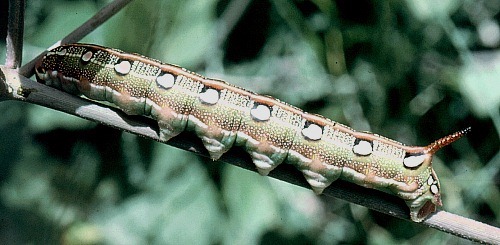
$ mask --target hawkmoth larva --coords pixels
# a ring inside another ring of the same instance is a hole
[[[413,221],[420,222],[441,205],[439,181],[431,165],[432,157],[435,152],[463,136],[469,129],[454,133],[424,147],[407,146],[392,140],[366,132],[357,132],[348,127],[318,115],[313,115],[273,98],[256,94],[222,81],[206,78],[176,66],[167,64],[135,54],[128,54],[118,50],[87,44],[71,44],[52,49],[36,64],[37,79],[41,82],[74,94],[82,94],[91,99],[111,102],[128,114],[149,116],[158,121],[160,139],[166,141],[185,130],[193,131],[200,138],[214,160],[218,158],[234,145],[242,146],[251,156],[259,172],[266,175],[285,160],[298,168],[316,193],[320,193],[336,179],[341,178],[356,184],[389,192],[405,200],[410,209],[410,216]]]

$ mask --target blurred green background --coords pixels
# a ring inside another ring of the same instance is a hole
[[[434,167],[441,181],[444,207],[447,211],[496,226],[500,225],[500,161],[499,146],[500,118],[500,5],[498,0],[470,1],[424,1],[236,0],[226,1],[204,0],[151,0],[134,2],[82,41],[138,53],[181,66],[209,77],[219,78],[261,94],[268,94],[314,113],[318,113],[359,130],[368,130],[411,145],[426,145],[436,139],[469,126],[474,130],[467,137],[440,151],[435,158]],[[94,244],[414,244],[469,244],[466,241],[418,224],[393,218],[338,199],[314,195],[311,191],[221,163],[49,109],[14,101],[2,101],[0,106],[0,240],[4,244],[33,243]],[[27,3],[25,28],[24,61],[28,61],[88,19],[110,1],[32,0]],[[0,5],[2,43],[5,38],[7,0]],[[0,63],[4,64],[5,50],[3,43],[0,48]]]

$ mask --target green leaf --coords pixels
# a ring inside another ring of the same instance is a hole
[[[224,240],[224,244],[256,244],[265,231],[276,225],[280,218],[278,202],[266,177],[260,176],[253,172],[240,170],[235,167],[227,167],[223,177],[223,184],[224,188],[223,193],[228,212],[229,220],[227,229],[225,229]]]
[[[476,54],[473,61],[466,64],[461,74],[461,78],[458,80],[460,91],[468,101],[475,114],[481,117],[485,117],[492,116],[494,111],[500,109],[500,52],[488,54]]]
[[[168,146],[158,145],[152,165],[150,169],[145,191],[139,193],[114,207],[107,208],[103,211],[95,210],[93,215],[96,223],[101,226],[104,238],[107,243],[120,244],[210,244],[216,240],[220,227],[212,225],[222,223],[220,211],[218,207],[216,191],[204,169],[192,154]]]

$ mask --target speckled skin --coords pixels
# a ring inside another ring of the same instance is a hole
[[[176,66],[164,63],[135,54],[128,54],[118,50],[87,44],[73,44],[55,48],[47,53],[36,65],[37,79],[41,82],[76,95],[82,94],[91,99],[111,102],[127,114],[149,116],[158,121],[160,139],[166,141],[185,130],[194,131],[201,139],[213,159],[217,159],[234,145],[242,145],[251,156],[259,172],[266,175],[285,160],[294,165],[302,172],[314,191],[319,194],[335,180],[341,178],[359,185],[391,193],[405,200],[410,209],[410,215],[413,221],[420,222],[441,205],[439,181],[431,166],[433,154],[439,149],[463,136],[468,130],[464,130],[443,138],[425,147],[411,147],[371,133],[362,133],[318,115],[313,115],[273,98],[256,94],[218,80],[209,79]]]

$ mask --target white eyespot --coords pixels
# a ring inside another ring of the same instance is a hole
[[[432,186],[431,184],[430,190],[432,194],[437,194],[439,191],[439,187],[438,189],[437,185],[433,184]]]
[[[208,104],[213,105],[217,103],[219,99],[219,93],[217,90],[213,89],[207,89],[207,90],[199,94],[199,99],[204,103]]]
[[[117,73],[123,75],[125,75],[129,73],[131,69],[131,64],[130,62],[125,60],[122,60],[118,62],[120,63],[115,64],[114,68]]]
[[[323,131],[321,127],[315,124],[311,124],[307,127],[302,129],[302,134],[307,138],[311,140],[320,140],[322,137]]]
[[[168,89],[173,87],[175,82],[175,79],[173,75],[168,73],[164,73],[166,74],[159,75],[156,79],[157,84],[161,87],[165,89]]]
[[[66,49],[63,49],[55,53],[58,55],[61,55],[62,56],[66,55],[67,51]]]
[[[362,156],[366,156],[371,154],[373,150],[372,146],[370,142],[364,140],[360,140],[358,143],[353,146],[353,151],[354,153]]]
[[[434,182],[434,180],[432,176],[430,176],[427,181],[427,183],[430,187]]]
[[[271,113],[270,108],[264,105],[258,105],[258,106],[252,109],[251,110],[250,112],[252,117],[256,120],[261,121],[266,121],[270,119]]]
[[[424,161],[426,157],[425,153],[420,155],[416,155],[405,157],[403,161],[405,167],[410,168],[414,168],[420,166]]]
[[[90,51],[87,51],[87,52],[83,54],[81,58],[83,62],[89,62],[91,59],[93,55],[94,54]]]

